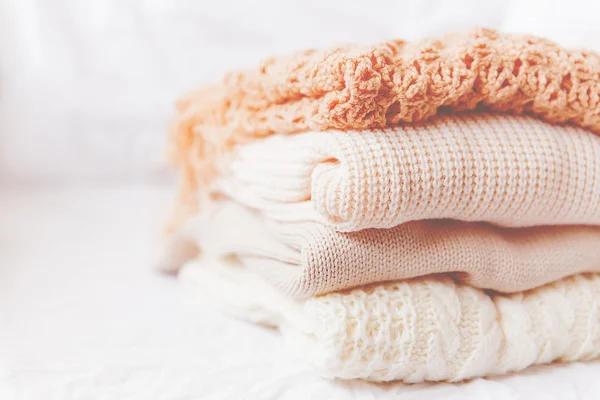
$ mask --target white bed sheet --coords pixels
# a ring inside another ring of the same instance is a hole
[[[155,236],[168,201],[169,187],[108,187],[81,189],[0,190],[0,400],[152,399],[315,399],[328,398],[351,399],[397,398],[418,400],[423,399],[600,399],[600,363],[549,366],[531,369],[522,374],[488,380],[480,379],[462,384],[410,385],[331,381],[319,378],[317,374],[287,351],[276,332],[234,320],[206,305],[190,303],[184,296],[176,280],[155,273],[151,265],[157,241]]]

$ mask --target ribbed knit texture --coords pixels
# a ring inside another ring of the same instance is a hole
[[[503,34],[487,29],[479,29],[463,34],[449,35],[438,40],[426,40],[410,43],[399,40],[372,46],[345,46],[323,51],[309,50],[288,56],[269,59],[255,69],[229,74],[221,83],[198,90],[181,99],[178,104],[178,113],[172,132],[172,153],[181,170],[180,206],[175,217],[175,225],[196,210],[198,197],[218,174],[217,166],[226,152],[235,144],[278,133],[289,133],[310,130],[324,131],[330,129],[351,130],[376,129],[424,120],[437,113],[440,107],[456,110],[474,109],[480,105],[501,112],[530,113],[552,122],[571,122],[596,132],[600,132],[600,56],[584,51],[569,51],[547,40],[525,35]]]
[[[600,356],[600,275],[578,275],[525,293],[508,296],[487,294],[482,290],[456,284],[448,279],[425,279],[369,286],[342,293],[335,293],[294,302],[245,269],[205,261],[200,265],[188,264],[181,273],[181,280],[196,295],[207,296],[229,310],[253,321],[278,326],[284,337],[299,355],[316,366],[324,375],[346,379],[360,378],[377,381],[401,380],[407,382],[440,381],[457,381],[474,377],[502,374],[523,369],[531,365],[560,361],[589,360]]]
[[[582,129],[569,126],[555,126],[530,117],[481,114],[451,114],[434,118],[429,123],[398,127],[382,131],[315,132],[292,135],[278,135],[246,145],[239,145],[229,166],[227,185],[218,188],[237,201],[261,210],[269,218],[281,221],[315,220],[340,231],[350,232],[368,228],[390,228],[411,220],[450,218],[467,221],[484,221],[508,227],[518,227],[553,224],[600,224],[600,137]]]
[[[178,239],[196,244],[202,253],[220,257],[234,256],[242,266],[255,272],[288,297],[304,298],[372,283],[420,277],[435,274],[447,274],[472,286],[508,293],[532,289],[573,274],[584,272],[600,272],[600,227],[580,226],[557,227],[551,226],[517,229],[500,229],[488,225],[455,221],[422,221],[410,222],[391,229],[371,229],[350,233],[340,233],[317,223],[274,223],[245,207],[224,200],[208,217],[196,217],[187,223],[186,232]],[[183,260],[172,258],[172,264],[164,266],[175,270]],[[189,254],[189,260],[197,254]]]

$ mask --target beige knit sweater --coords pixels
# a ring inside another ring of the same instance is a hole
[[[179,239],[185,239],[196,246],[196,252],[188,254],[188,259],[198,256],[198,250],[213,257],[234,257],[240,265],[259,275],[280,292],[291,297],[304,298],[372,283],[392,281],[443,273],[475,287],[510,293],[532,289],[568,276],[583,272],[600,272],[600,227],[582,226],[554,227],[549,226],[518,229],[500,229],[484,224],[437,220],[410,222],[391,229],[370,229],[349,233],[340,233],[315,222],[277,223],[266,219],[258,212],[229,201],[218,202],[210,215],[190,219]],[[184,260],[170,257],[172,264],[164,267],[176,270]]]

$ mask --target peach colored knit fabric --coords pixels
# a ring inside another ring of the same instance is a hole
[[[600,57],[595,53],[565,50],[553,42],[530,36],[499,33],[489,29],[479,29],[466,33],[412,43],[397,40],[373,46],[343,46],[324,51],[309,50],[288,56],[269,59],[255,69],[229,74],[222,82],[191,93],[180,100],[172,135],[173,157],[181,169],[181,201],[175,223],[196,211],[198,196],[217,175],[222,156],[235,144],[278,133],[334,129],[346,130],[373,129],[423,120],[437,113],[440,107],[456,110],[474,109],[479,106],[502,112],[529,113],[551,122],[570,122],[596,132],[600,132]]]
[[[502,229],[483,224],[454,221],[415,221],[390,229],[369,229],[346,234],[337,232],[318,223],[273,223],[248,208],[229,201],[218,202],[210,217],[190,218],[185,238],[195,243],[203,253],[213,257],[234,256],[243,266],[255,272],[284,294],[296,298],[305,298],[368,284],[439,274],[450,274],[454,279],[476,287],[510,293],[532,289],[565,277],[582,272],[600,272],[600,227],[579,226]]]
[[[310,132],[291,135],[277,135],[236,148],[226,179],[214,186],[242,204],[258,209],[269,219],[285,222],[316,221],[339,231],[351,232],[369,228],[391,228],[409,221],[447,218],[466,221],[483,221],[506,227],[579,224],[600,225],[600,137],[580,128],[554,125],[530,117],[480,113],[466,114],[439,115],[427,123],[396,127],[385,130]]]

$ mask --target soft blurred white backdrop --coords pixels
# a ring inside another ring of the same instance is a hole
[[[220,77],[227,69],[252,65],[268,55],[309,47],[321,47],[343,42],[374,42],[391,38],[413,39],[476,26],[487,26],[507,31],[528,32],[546,36],[568,46],[600,48],[600,1],[438,0],[418,1],[380,0],[358,1],[335,0],[261,1],[228,0],[212,1],[184,0],[174,1],[152,0],[0,0],[0,183],[65,184],[115,182],[159,182],[170,180],[163,152],[166,127],[175,98],[184,91]]]

